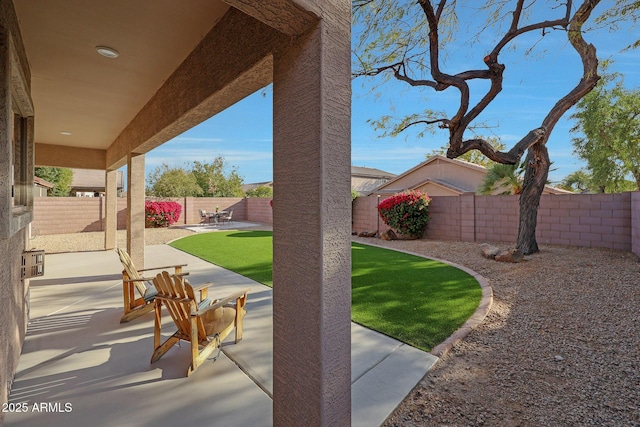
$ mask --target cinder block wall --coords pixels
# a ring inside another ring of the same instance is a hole
[[[103,198],[55,197],[36,197],[34,201],[34,219],[32,223],[32,235],[38,235],[61,234],[83,232],[104,231],[105,204]],[[126,215],[127,203],[126,198],[117,198],[117,229],[126,229]]]
[[[197,224],[201,222],[200,211],[215,212],[217,207],[220,211],[228,211],[233,210],[233,219],[241,220],[247,220],[247,204],[245,198],[195,198],[191,197],[186,199],[187,210],[183,211],[183,215],[181,217],[181,222],[184,224]]]
[[[483,242],[516,242],[517,236],[519,213],[518,200],[517,196],[475,196],[475,211],[476,215],[475,222],[475,240]]]
[[[428,224],[425,233],[425,238],[437,240],[461,240],[461,205],[458,197],[451,198],[449,197],[432,197],[429,209],[431,219]]]
[[[631,196],[632,236],[632,250],[636,255],[640,256],[640,192],[633,192]]]
[[[273,210],[270,204],[271,198],[254,198],[247,198],[246,201],[247,221],[255,222],[263,224],[273,224]]]
[[[593,247],[602,247],[632,251],[640,256],[640,192],[633,193],[578,195],[542,195],[538,218],[537,237],[539,243]],[[471,194],[458,197],[433,196],[430,208],[431,220],[425,233],[426,238],[442,240],[515,243],[517,236],[519,209],[517,196],[478,196]],[[35,198],[32,231],[36,235],[59,234],[92,231],[103,231],[104,209],[104,198]],[[234,219],[270,224],[273,220],[269,198],[186,198],[175,200],[184,207],[179,224],[197,224],[201,221],[199,210],[215,211],[216,206],[221,210],[234,209]],[[378,229],[377,197],[357,197],[353,204],[353,228],[355,232],[367,231],[374,232]],[[126,198],[118,198],[118,229],[126,229]],[[379,226],[381,234],[389,228],[381,220]]]
[[[591,247],[603,247],[640,253],[640,193],[636,193],[577,195],[542,195],[538,214],[537,237],[539,243]],[[503,242],[514,243],[517,239],[519,212],[519,196],[478,196],[469,194],[456,197],[434,196],[430,205],[431,219],[425,234],[426,238],[441,240],[456,240],[486,242]],[[353,211],[354,231],[374,231],[376,218],[376,196],[356,198]]]
[[[371,196],[369,197],[359,197],[354,200],[352,204],[352,230],[355,232],[374,232],[378,231],[382,233],[390,228],[379,218],[377,211],[377,204],[378,200],[376,196]]]
[[[537,236],[539,243],[560,244],[566,244],[574,246],[599,247],[631,251],[631,193],[621,193],[619,194],[551,195],[543,195],[538,216],[538,223]]]
[[[37,235],[62,234],[83,232],[104,231],[105,203],[105,198],[57,197],[39,197],[34,199],[34,220],[32,224],[32,234]],[[247,220],[247,199],[241,198],[188,198],[170,199],[182,205],[182,211],[178,224],[197,224],[201,222],[199,209],[214,212],[217,206],[220,210],[229,211],[233,209],[233,218],[239,220]],[[126,197],[117,199],[117,227],[121,230],[126,228],[127,201]],[[264,199],[270,215],[269,199]],[[160,200],[158,199],[148,198],[148,200]]]

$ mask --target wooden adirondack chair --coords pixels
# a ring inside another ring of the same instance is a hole
[[[189,273],[182,273],[182,268],[188,264],[157,267],[145,269],[136,269],[128,253],[124,250],[120,248],[115,248],[118,254],[123,267],[122,275],[123,279],[124,314],[121,318],[120,323],[125,323],[153,310],[154,308],[153,302],[156,294],[156,290],[152,283],[153,277],[143,277],[140,273],[145,271],[158,270],[162,270],[173,267],[175,274],[181,275]],[[140,296],[136,298],[136,290]]]
[[[164,271],[154,277],[153,282],[158,292],[155,299],[154,352],[151,359],[151,363],[156,362],[172,347],[181,340],[189,341],[191,345],[191,363],[187,371],[187,376],[191,375],[215,350],[220,348],[221,342],[235,327],[235,344],[242,339],[243,318],[246,311],[245,306],[247,299],[248,289],[236,292],[220,300],[212,300],[208,298],[207,288],[199,287],[195,289],[182,276],[172,275]],[[161,318],[162,304],[166,307],[177,328],[176,332],[167,339],[161,343]],[[196,301],[195,290],[200,290],[200,301]]]

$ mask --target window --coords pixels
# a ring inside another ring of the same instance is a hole
[[[15,212],[16,208],[19,210],[25,207],[29,204],[28,195],[29,194],[27,181],[29,164],[27,155],[28,151],[27,142],[27,121],[22,115],[17,107],[18,103],[13,100],[12,105],[13,114],[12,127],[12,140],[13,158],[11,176],[12,182],[11,194],[12,192],[12,208]]]
[[[6,88],[10,88],[9,92],[0,90],[0,174],[3,179],[0,179],[0,238],[9,238],[27,227],[32,220],[33,198],[33,180],[34,158],[33,107],[23,67],[7,32],[0,26],[0,83]]]

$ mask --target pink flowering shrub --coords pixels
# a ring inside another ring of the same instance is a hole
[[[408,191],[396,194],[381,201],[378,207],[379,214],[385,224],[402,234],[406,234],[414,238],[421,238],[430,218],[429,215],[429,205],[431,200],[426,193],[418,191]]]
[[[179,203],[170,201],[168,202],[145,201],[145,224],[146,228],[155,228],[166,227],[178,221],[181,213],[182,207]]]

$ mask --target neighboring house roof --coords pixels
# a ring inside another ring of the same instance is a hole
[[[104,170],[84,169],[71,169],[73,173],[71,188],[72,191],[98,191],[102,192],[105,191],[105,183],[106,179]],[[117,175],[116,174],[117,189],[120,190],[124,188],[124,175],[123,171],[116,171]]]
[[[361,194],[368,194],[368,193],[386,182],[397,175],[379,169],[356,166],[351,166],[351,188],[357,191]],[[261,186],[266,186],[273,187],[273,181],[264,182],[245,184],[242,187],[243,191],[253,190],[254,189]]]
[[[548,185],[545,185],[544,192],[544,194],[576,194],[576,193],[556,187]]]
[[[405,172],[388,181],[377,189],[375,193],[390,194],[411,189],[424,191],[432,195],[457,195],[468,192],[475,192],[478,186],[482,181],[487,172],[485,167],[457,159],[450,159],[440,155],[435,155]],[[434,191],[429,191],[429,187]]]
[[[434,179],[426,179],[426,180],[410,188],[406,188],[405,190],[418,190],[429,194],[433,194],[435,192],[429,190],[435,187],[439,188],[444,189],[444,191],[452,193],[456,195],[464,194],[470,191],[466,188],[460,187],[442,180]],[[394,194],[398,192],[396,189],[386,189],[380,188],[374,193],[379,194]],[[443,195],[441,194],[435,194],[438,195]]]
[[[48,181],[36,176],[34,176],[34,185],[41,187],[50,188],[54,188],[55,186],[54,184]]]
[[[450,159],[441,155],[435,155],[423,162],[374,189],[376,194],[393,194],[407,190],[419,190],[433,196],[454,196],[470,192],[475,193],[489,171],[483,166],[456,159]],[[550,194],[570,194],[570,192],[546,185],[543,193]],[[373,189],[367,194],[373,194]]]
[[[385,183],[396,176],[396,175],[379,169],[356,166],[351,166],[351,188],[362,195],[367,194]]]
[[[378,169],[374,168],[370,168],[358,166],[351,166],[351,176],[366,177],[384,178],[391,179],[397,175]]]

